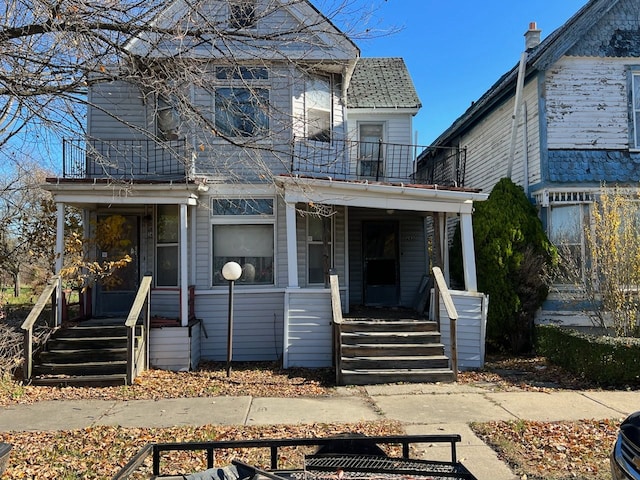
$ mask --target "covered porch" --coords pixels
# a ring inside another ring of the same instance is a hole
[[[431,266],[440,265],[448,281],[449,262],[448,253],[449,219],[456,218],[460,223],[463,242],[464,289],[452,294],[467,317],[461,320],[466,342],[460,364],[461,368],[481,367],[484,361],[484,321],[482,313],[486,313],[486,297],[477,292],[472,220],[473,202],[486,200],[487,195],[477,191],[424,185],[347,181],[290,176],[283,176],[275,179],[286,206],[286,220],[288,267],[289,278],[285,295],[284,334],[284,366],[324,366],[332,364],[330,356],[336,342],[332,335],[332,315],[329,289],[313,288],[301,283],[301,259],[305,257],[299,250],[305,244],[299,237],[301,231],[297,223],[300,209],[307,205],[325,205],[344,213],[344,258],[334,258],[331,266],[339,279],[341,308],[346,314],[354,306],[422,310],[429,301],[430,289],[426,284]],[[441,328],[446,331],[447,323],[443,320]]]

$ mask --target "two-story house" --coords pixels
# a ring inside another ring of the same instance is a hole
[[[573,17],[541,42],[541,33],[533,22],[525,36],[525,48],[520,62],[505,74],[433,143],[439,149],[430,149],[420,160],[419,170],[430,171],[447,147],[465,150],[466,156],[464,186],[490,191],[499,179],[508,176],[521,185],[539,210],[541,219],[550,239],[571,249],[577,265],[586,265],[585,229],[589,224],[593,200],[603,184],[625,186],[637,190],[640,177],[640,136],[638,110],[640,103],[640,2],[636,0],[590,0]],[[539,314],[539,320],[558,321],[575,325],[590,325],[586,317],[559,295],[551,295]]]
[[[242,265],[242,275],[234,287],[233,361],[281,361],[284,366],[331,367],[336,346],[332,328],[332,303],[327,281],[329,268],[337,274],[343,311],[348,312],[352,306],[407,308],[417,304],[430,271],[431,221],[444,222],[447,216],[460,216],[465,242],[466,297],[476,330],[467,339],[471,353],[460,361],[461,366],[480,366],[483,360],[482,313],[486,299],[476,291],[471,214],[474,203],[487,197],[475,190],[418,184],[415,179],[415,159],[421,148],[411,144],[413,118],[421,105],[406,66],[401,58],[361,58],[359,48],[309,1],[213,0],[199,4],[196,12],[184,2],[169,2],[150,30],[139,34],[125,44],[131,64],[113,66],[114,74],[92,83],[89,94],[88,135],[65,143],[63,176],[49,180],[48,187],[59,206],[59,224],[63,225],[63,205],[82,207],[89,230],[111,215],[124,217],[130,265],[116,272],[122,281],[96,285],[92,292],[93,316],[112,317],[127,315],[143,275],[151,274],[150,310],[158,320],[150,335],[150,364],[161,368],[186,369],[195,367],[201,359],[224,361],[227,348],[229,288],[220,270],[230,260]],[[198,37],[166,35],[177,26],[198,29]],[[215,19],[215,28],[207,32],[200,19]],[[102,260],[122,252],[96,251]],[[197,76],[185,74],[197,64]]]

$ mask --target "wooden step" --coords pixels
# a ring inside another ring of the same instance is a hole
[[[33,365],[33,373],[38,376],[49,375],[67,375],[71,376],[90,375],[88,376],[99,375],[126,374],[127,364],[126,360],[122,361],[103,361],[63,363],[50,363],[44,362]]]
[[[342,362],[343,370],[372,370],[405,369],[438,369],[440,368],[449,369],[449,359],[444,355],[433,355],[431,356],[395,356],[373,357],[343,357]]]
[[[427,343],[441,343],[441,334],[438,332],[390,332],[374,331],[372,332],[342,332],[341,339],[343,344],[372,343],[381,343],[385,344],[398,343],[410,343],[414,344]]]
[[[49,363],[82,363],[91,361],[97,358],[106,361],[127,360],[127,347],[121,347],[119,348],[100,348],[72,349],[59,349],[61,350],[52,349],[40,353],[38,358],[40,362]]]
[[[397,369],[375,370],[354,370],[342,369],[342,376],[344,385],[367,385],[393,383],[405,382],[406,383],[437,383],[435,382],[449,383],[455,381],[453,371],[449,369]]]
[[[33,377],[31,382],[33,385],[48,386],[86,386],[101,387],[122,385],[126,385],[126,374],[119,373],[108,375],[61,375],[55,376],[51,375],[37,376]]]
[[[358,331],[379,332],[391,331],[396,332],[415,332],[420,331],[425,332],[429,331],[433,332],[437,332],[437,323],[432,321],[405,320],[383,321],[372,321],[356,320],[346,319],[341,327],[343,332],[354,332]]]
[[[378,343],[370,344],[364,343],[343,345],[341,351],[343,357],[368,357],[375,356],[379,357],[386,356],[425,356],[442,355],[444,352],[444,345],[440,344],[382,344]]]

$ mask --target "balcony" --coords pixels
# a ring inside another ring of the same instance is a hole
[[[64,139],[63,144],[63,177],[74,179],[131,179],[154,180],[184,179],[187,172],[187,166],[191,163],[185,140],[163,141],[157,141],[146,139],[109,140],[88,137],[79,139]]]
[[[320,141],[295,138],[292,143],[274,144],[268,149],[263,142],[258,145],[265,164],[272,168],[274,174],[283,173],[316,177],[329,177],[336,180],[369,181],[392,183],[411,183],[463,187],[466,158],[466,150],[454,148],[440,149],[424,146],[378,142],[363,142],[343,140]],[[196,167],[197,158],[184,139],[169,141],[159,141],[148,139],[99,139],[87,137],[79,139],[65,139],[63,146],[63,177],[71,179],[107,179],[161,181],[185,179]],[[221,145],[214,156],[201,159],[202,165],[203,171],[216,172],[215,163],[227,173],[234,168],[239,168],[234,176],[246,178],[253,172],[242,170],[244,163],[231,161],[235,155],[243,155],[250,146]],[[290,165],[282,159],[290,155]]]
[[[464,161],[467,152],[453,149],[445,155],[441,155],[435,160],[431,160],[430,152],[431,147],[380,142],[365,142],[338,140],[323,142],[298,138],[294,140],[291,173],[312,176],[324,176],[342,180],[366,180],[391,183],[406,183],[437,184],[451,186],[461,186],[464,182]],[[429,161],[416,162],[416,159],[429,158]]]

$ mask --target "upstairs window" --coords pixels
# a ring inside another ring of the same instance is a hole
[[[246,88],[227,87],[215,89],[215,123],[217,131],[222,135],[233,137],[255,137],[267,134],[269,127],[268,109],[269,99],[269,90],[261,88]]]
[[[230,27],[237,29],[255,28],[256,24],[256,0],[230,0],[229,5],[229,23]]]
[[[329,77],[313,77],[306,81],[306,95],[305,93],[306,107],[307,139],[316,141],[327,142],[331,141],[332,111],[331,84]]]
[[[216,68],[215,73],[216,82],[225,84],[216,88],[214,97],[215,125],[219,135],[231,137],[255,137],[267,135],[269,131],[269,96],[268,81],[269,77],[267,68],[252,66],[230,66]]]

